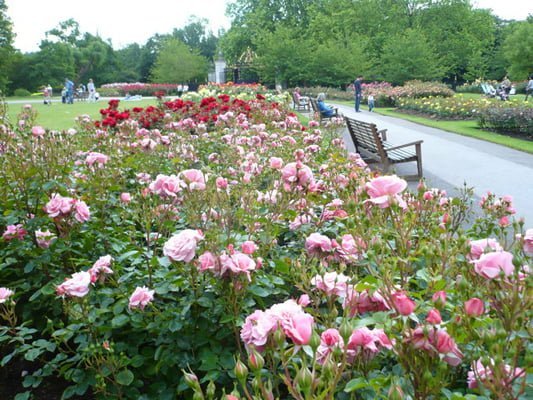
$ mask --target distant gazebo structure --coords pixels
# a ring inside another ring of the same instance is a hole
[[[254,83],[258,82],[258,75],[255,70],[255,62],[257,55],[249,46],[241,55],[237,60],[236,64],[232,65],[225,69],[225,76],[227,81],[232,81],[235,83]]]

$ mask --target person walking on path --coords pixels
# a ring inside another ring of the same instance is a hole
[[[360,105],[362,97],[362,82],[363,78],[362,76],[358,76],[354,82],[355,100],[355,110],[356,112],[360,112]]]
[[[95,102],[96,100],[95,94],[96,95],[95,85],[93,81],[93,79],[89,79],[89,81],[87,85],[88,95],[88,101],[91,102]]]

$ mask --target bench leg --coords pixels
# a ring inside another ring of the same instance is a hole
[[[416,147],[417,163],[418,177],[421,178],[422,178],[423,174],[422,165],[421,146],[421,144],[416,144],[415,147]]]

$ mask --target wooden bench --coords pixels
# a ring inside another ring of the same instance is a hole
[[[319,121],[322,122],[322,120],[330,120],[335,117],[339,117],[338,110],[337,108],[333,108],[335,114],[331,116],[324,116],[320,111],[317,100],[315,99],[310,98],[311,108],[312,106],[313,113],[319,117]]]
[[[293,92],[290,94],[292,95],[293,105],[293,109],[297,111],[303,111],[305,112],[310,111],[310,107],[309,102],[304,102],[300,101],[303,99],[298,99],[295,93]]]
[[[80,92],[75,91],[73,97],[75,101],[87,101],[89,96],[89,92],[88,91]]]
[[[388,172],[391,165],[401,163],[416,161],[417,165],[417,175],[413,175],[405,176],[406,180],[411,178],[418,179],[422,178],[422,163],[421,146],[422,140],[399,145],[395,145],[387,142],[386,130],[378,130],[375,124],[359,121],[345,116],[346,124],[357,153],[361,154],[365,160],[372,162],[377,162],[382,164],[384,172]],[[414,147],[414,149],[406,149],[409,147]]]

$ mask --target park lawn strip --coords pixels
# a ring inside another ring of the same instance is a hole
[[[376,108],[373,110],[382,115],[390,116],[403,119],[423,125],[466,136],[499,144],[511,148],[533,154],[533,142],[512,137],[480,129],[477,124],[477,120],[434,120],[429,118],[397,112],[394,108]]]
[[[517,150],[533,154],[533,142],[512,137],[480,129],[477,124],[477,120],[436,120],[415,115],[412,115],[396,111],[396,108],[374,108],[374,112],[382,115],[389,116],[406,120],[423,125],[443,130],[449,132],[478,139],[487,141],[505,146]],[[335,103],[346,105],[353,106],[353,102],[341,101],[335,101]]]
[[[65,130],[76,127],[75,118],[81,115],[88,115],[94,120],[100,120],[101,116],[99,110],[107,107],[107,100],[101,100],[95,103],[83,102],[76,102],[70,105],[57,102],[53,102],[51,106],[44,105],[42,102],[36,103],[27,102],[38,112],[35,124],[51,130]],[[145,107],[151,105],[157,105],[157,99],[145,99],[137,101],[120,101],[119,109],[130,109],[134,107]],[[7,116],[12,124],[17,124],[17,117],[26,103],[7,104],[8,108]],[[6,100],[12,100],[12,97]]]

